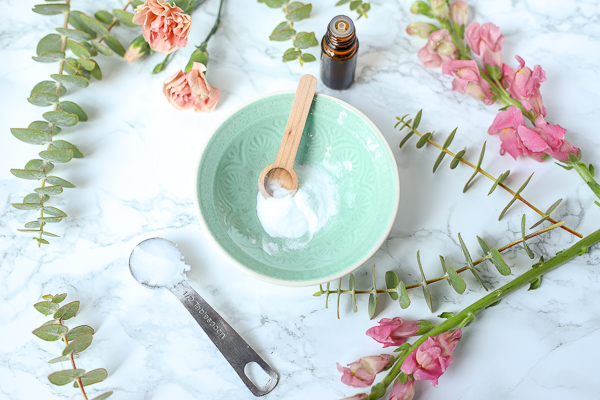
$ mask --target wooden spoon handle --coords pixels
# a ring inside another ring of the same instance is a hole
[[[283,168],[287,170],[292,170],[294,164],[298,148],[302,135],[315,92],[317,84],[316,78],[310,74],[306,74],[300,79],[290,114],[284,132],[281,144],[275,162],[275,167]]]

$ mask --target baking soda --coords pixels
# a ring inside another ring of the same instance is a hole
[[[171,287],[186,279],[185,271],[189,271],[190,267],[184,263],[182,254],[179,251],[173,244],[165,240],[157,239],[152,239],[143,242],[136,246],[132,252],[130,259],[131,272],[138,282],[151,286],[166,287]]]
[[[300,239],[289,243],[286,247],[291,249],[301,247],[310,241],[317,232],[324,227],[331,217],[337,213],[337,207],[335,201],[334,187],[329,176],[317,167],[308,165],[300,165],[295,167],[299,182],[299,188],[294,196],[286,189],[281,186],[277,180],[271,180],[266,183],[268,190],[273,193],[273,197],[265,199],[259,191],[257,198],[257,214],[262,225],[267,234],[273,238]],[[282,250],[280,245],[263,240],[263,247],[268,254],[273,254]]]

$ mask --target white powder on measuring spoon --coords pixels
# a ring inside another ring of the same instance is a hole
[[[186,279],[185,271],[190,270],[190,267],[184,263],[182,254],[174,244],[166,239],[158,238],[154,238],[143,241],[135,247],[130,256],[130,268],[133,275],[137,281],[143,284],[155,287],[171,287]]]
[[[278,181],[274,180],[267,182],[268,189],[273,193],[273,197],[265,199],[259,191],[257,198],[257,214],[264,229],[271,237],[278,238],[297,239],[305,237],[312,238],[314,234],[322,228],[337,211],[335,200],[334,187],[329,176],[316,167],[308,165],[302,165],[294,167],[299,179],[299,187],[294,197],[287,189],[281,187]]]

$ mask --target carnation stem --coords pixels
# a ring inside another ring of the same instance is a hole
[[[600,242],[600,229],[578,241],[569,248],[556,254],[556,255],[527,272],[516,278],[507,284],[496,290],[469,306],[440,324],[435,325],[432,329],[422,336],[414,343],[397,359],[392,367],[382,381],[386,390],[401,372],[402,364],[406,358],[431,336],[435,336],[441,333],[449,331],[454,328],[469,323],[473,318],[476,313],[494,304],[507,295],[528,284],[545,274],[568,262],[576,257],[589,251],[589,248]],[[381,398],[385,392],[379,396],[374,397],[368,396],[369,400]]]
[[[217,17],[213,26],[206,38],[199,47],[206,46],[211,37],[216,33],[220,25],[221,19],[221,13],[224,0],[220,0],[220,3],[217,15]]]

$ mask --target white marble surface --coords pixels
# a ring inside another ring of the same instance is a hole
[[[134,282],[126,265],[132,247],[146,237],[161,236],[176,242],[192,267],[188,280],[281,375],[280,384],[266,399],[337,399],[359,392],[342,384],[334,363],[347,364],[362,356],[386,352],[363,333],[376,322],[368,320],[366,298],[359,298],[359,313],[353,313],[348,298],[343,298],[339,321],[334,306],[325,310],[324,299],[311,297],[317,287],[287,288],[260,282],[240,272],[213,248],[199,225],[192,200],[196,161],[215,126],[239,105],[267,92],[294,89],[302,73],[318,74],[318,64],[282,64],[278,59],[288,44],[269,42],[267,36],[283,15],[252,0],[226,2],[221,30],[210,43],[209,80],[224,92],[218,107],[211,115],[175,111],[162,96],[162,80],[185,65],[192,48],[179,52],[164,74],[150,75],[159,55],[128,65],[116,58],[100,58],[105,80],[67,95],[88,110],[90,121],[64,131],[63,138],[77,144],[87,157],[56,168],[60,174],[78,185],[55,200],[71,216],[54,230],[63,237],[40,249],[18,229],[34,215],[11,207],[34,189],[35,182],[15,179],[8,169],[20,168],[40,150],[15,139],[8,128],[26,126],[46,111],[25,101],[33,85],[55,71],[55,65],[32,62],[37,40],[63,22],[61,16],[46,17],[32,13],[33,0],[3,0],[4,21],[0,26],[0,216],[0,399],[59,399],[80,397],[73,388],[52,386],[45,377],[59,367],[45,362],[59,354],[59,344],[39,340],[30,333],[46,319],[31,307],[43,294],[68,292],[70,300],[81,300],[82,310],[73,322],[96,327],[95,341],[77,362],[83,369],[106,367],[110,378],[88,391],[115,390],[114,399],[244,399],[253,397],[175,298],[168,291],[151,291]],[[415,53],[425,42],[405,35],[404,26],[417,18],[408,13],[411,1],[374,1],[369,19],[356,21],[361,43],[357,80],[350,90],[335,93],[319,84],[318,91],[339,97],[360,109],[378,125],[394,150],[401,178],[401,206],[392,233],[380,251],[356,272],[358,286],[368,290],[372,263],[377,263],[381,279],[385,270],[394,269],[407,284],[419,281],[414,254],[420,249],[427,276],[439,274],[438,253],[457,266],[463,260],[456,236],[460,232],[475,253],[477,234],[496,247],[518,238],[522,212],[533,222],[535,215],[519,204],[499,223],[496,216],[510,197],[499,191],[486,198],[490,183],[479,177],[467,195],[460,192],[471,171],[463,167],[450,172],[446,164],[433,176],[430,169],[438,153],[432,149],[397,148],[401,137],[393,128],[396,116],[424,109],[423,127],[446,135],[456,126],[460,127],[453,148],[471,147],[468,156],[475,160],[482,142],[488,140],[488,154],[482,167],[497,175],[510,168],[509,185],[515,188],[532,172],[536,173],[524,195],[544,210],[559,197],[565,198],[556,215],[585,235],[597,229],[600,213],[590,192],[575,175],[552,164],[498,156],[499,140],[485,133],[497,110],[450,90],[450,78],[420,65]],[[600,397],[596,368],[600,350],[600,249],[587,254],[547,275],[538,291],[521,290],[479,316],[467,329],[455,353],[455,362],[434,389],[427,381],[417,383],[417,399],[596,399]],[[569,138],[584,149],[585,160],[593,162],[599,159],[600,77],[596,63],[600,52],[599,2],[595,1],[500,0],[492,2],[474,1],[472,9],[478,22],[492,21],[503,28],[505,60],[519,54],[530,66],[541,63],[549,79],[541,88],[551,121],[567,128]],[[438,312],[430,314],[419,291],[412,291],[413,305],[404,311],[388,300],[381,302],[378,317],[428,318],[435,322],[440,311],[458,311],[484,294],[467,275],[468,293],[459,297],[444,283],[431,286]],[[314,1],[312,18],[296,25],[321,37],[330,18],[348,10],[334,7],[336,0]],[[575,241],[566,231],[556,231],[531,242],[535,253],[550,256]],[[192,43],[199,44],[211,26],[219,2],[210,0],[193,15]],[[515,275],[526,271],[532,265],[522,250],[507,253]],[[508,281],[486,266],[481,274],[494,288]],[[73,0],[74,7],[93,14],[99,2]],[[127,42],[134,32],[120,27],[115,33]],[[120,1],[108,0],[106,8],[120,7]]]

